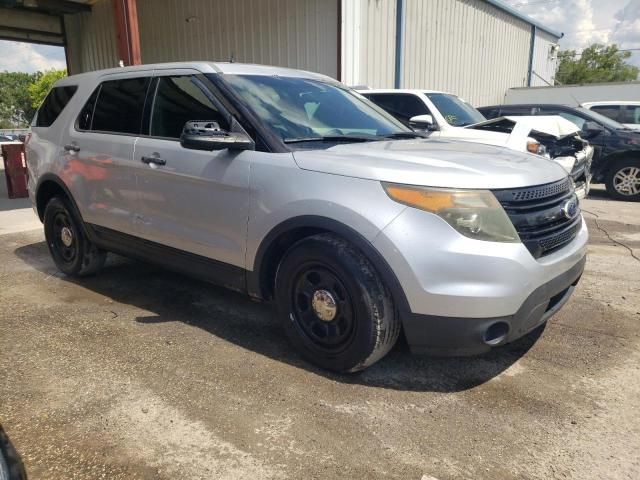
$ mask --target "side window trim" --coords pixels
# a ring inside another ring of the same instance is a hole
[[[93,122],[96,106],[100,97],[100,95],[102,91],[102,84],[101,82],[98,88],[98,93],[96,94],[96,98],[93,105],[91,113],[91,118],[89,124],[89,131],[93,131]]]

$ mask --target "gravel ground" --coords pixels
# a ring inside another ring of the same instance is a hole
[[[172,479],[176,478],[267,479],[329,478],[468,479],[640,479],[640,267],[640,205],[608,201],[601,191],[582,203],[592,234],[586,273],[569,303],[544,329],[512,345],[475,358],[441,359],[411,356],[403,343],[377,364],[360,375],[339,376],[323,372],[303,362],[289,346],[270,308],[236,294],[140,263],[113,257],[102,275],[76,282],[60,275],[50,259],[40,229],[0,235],[0,420],[21,455],[31,479]]]

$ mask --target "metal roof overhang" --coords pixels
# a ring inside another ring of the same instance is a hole
[[[91,5],[96,0],[0,0],[0,39],[61,46],[65,46],[65,36],[62,15],[91,11]]]
[[[484,0],[488,3],[510,14],[515,17],[520,19],[534,26],[538,29],[550,34],[558,39],[562,38],[564,35],[564,33],[551,29],[527,15],[520,12],[514,8],[510,6],[501,0]]]

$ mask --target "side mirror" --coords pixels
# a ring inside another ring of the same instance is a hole
[[[591,121],[586,121],[583,126],[581,132],[581,136],[585,139],[590,139],[595,137],[603,131],[603,127],[599,124],[595,122]]]
[[[184,127],[180,139],[181,146],[188,149],[210,151],[226,149],[233,150],[255,150],[255,144],[251,138],[244,134],[236,132],[228,132],[220,128],[219,124],[215,121],[188,121]]]
[[[409,121],[411,126],[416,129],[427,130],[436,130],[432,115],[426,114],[422,114],[424,115],[419,115],[411,117]]]

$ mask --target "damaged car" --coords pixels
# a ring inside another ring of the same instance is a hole
[[[573,123],[557,115],[535,116],[501,117],[469,126],[468,128],[488,132],[498,132],[510,135],[517,143],[519,138],[528,137],[535,139],[542,147],[539,153],[561,164],[573,180],[578,197],[583,198],[588,194],[591,180],[591,164],[594,152],[594,148],[585,140],[580,137],[580,129]]]

